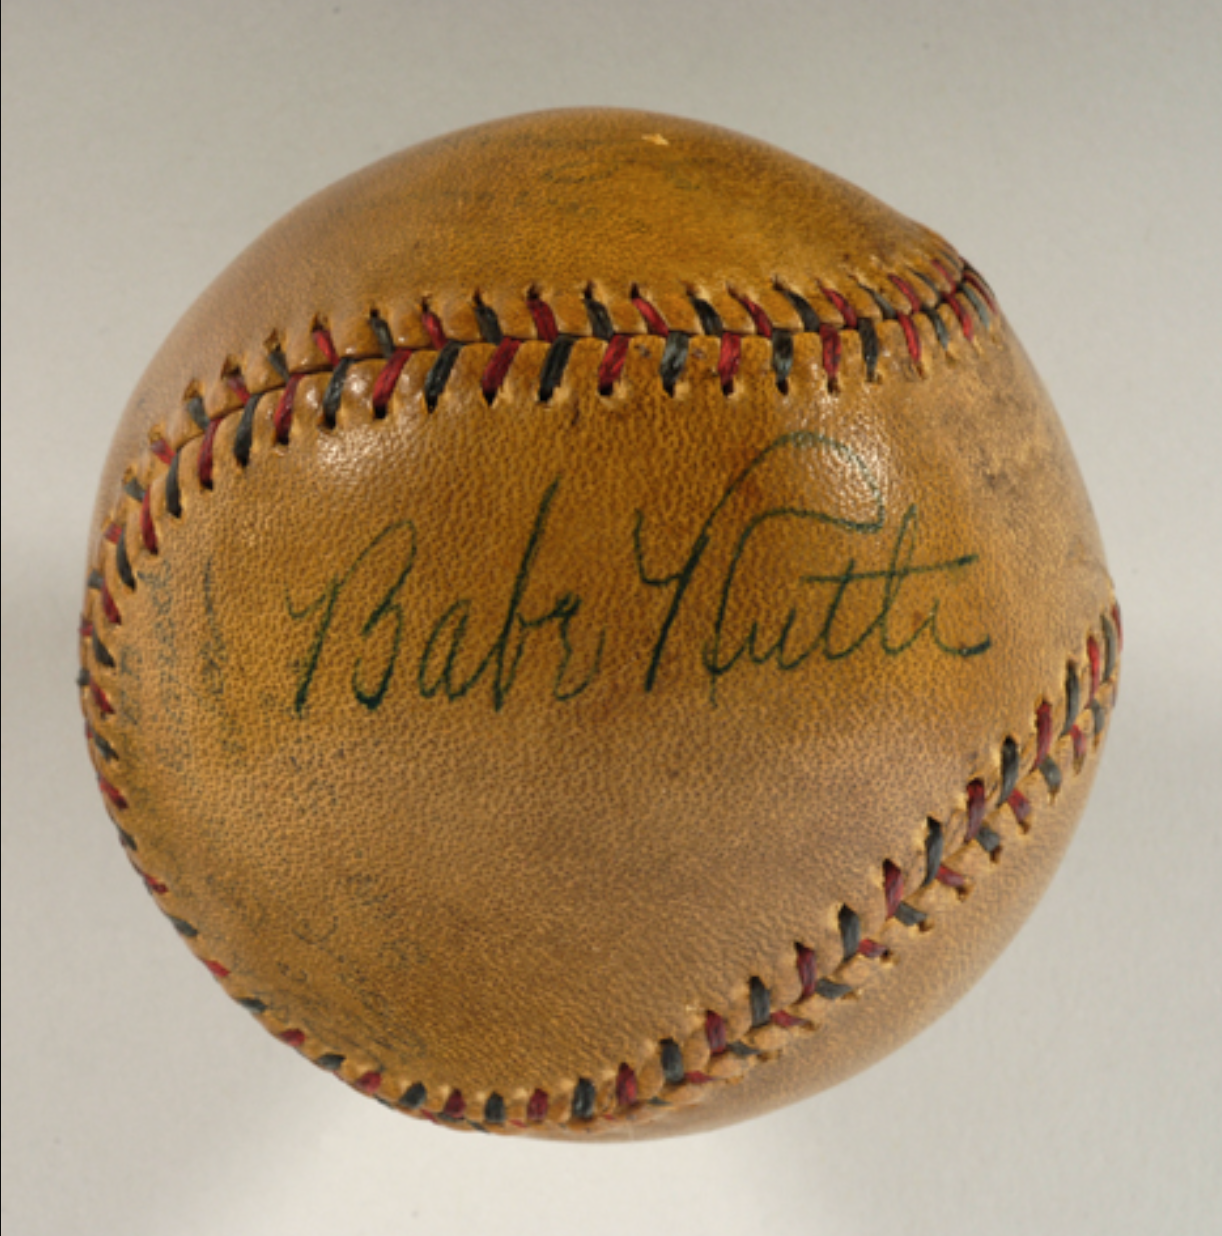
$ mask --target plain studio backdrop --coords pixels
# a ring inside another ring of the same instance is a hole
[[[1221,729],[1222,399],[1220,392],[1222,9],[1208,2],[855,3],[602,0],[412,3],[4,2],[3,28],[3,1224],[5,1236],[457,1233],[944,1233],[1198,1234],[1218,1231],[1222,998],[1215,949],[1222,829],[1215,746]],[[947,236],[989,279],[1058,405],[1094,502],[1127,623],[1123,692],[1093,798],[1056,881],[1012,946],[960,1005],[900,1052],[839,1088],[765,1118],[715,1134],[643,1145],[582,1148],[455,1134],[393,1115],[305,1065],[226,999],[141,893],[107,821],[85,753],[75,689],[76,627],[93,490],[115,421],[145,364],[185,307],[243,246],[307,194],[393,150],[462,126],[521,111],[576,104],[642,107],[714,122],[768,141],[838,173]]]

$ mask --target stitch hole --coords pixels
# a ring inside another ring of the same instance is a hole
[[[571,1102],[572,1119],[582,1121],[591,1119],[594,1115],[596,1099],[596,1088],[591,1080],[583,1078],[578,1081]]]
[[[772,366],[777,389],[783,395],[789,395],[789,379],[794,360],[793,336],[790,331],[779,328],[772,333]]]
[[[407,1088],[398,1101],[398,1106],[410,1111],[418,1111],[423,1107],[427,1099],[427,1090],[423,1083],[417,1082]]]
[[[926,871],[922,887],[927,887],[938,879],[942,865],[945,846],[945,826],[933,817],[928,817],[926,824]]]
[[[499,347],[504,338],[503,332],[497,315],[493,309],[484,302],[478,291],[473,295],[472,304],[482,341]]]
[[[296,393],[302,376],[299,372],[290,376],[277,401],[272,418],[274,442],[282,447],[289,445],[293,422]]]
[[[534,322],[538,338],[543,342],[553,343],[557,340],[559,333],[554,313],[550,305],[543,299],[540,288],[533,286],[527,292],[527,307]]]
[[[197,428],[206,432],[209,427],[210,422],[201,393],[197,385],[192,383],[184,393],[184,407],[187,414]]]
[[[480,379],[481,389],[487,403],[491,405],[505,382],[509,370],[521,346],[522,341],[505,336],[497,346]]]
[[[659,373],[665,393],[673,398],[677,383],[687,363],[690,337],[683,331],[669,331],[666,336],[659,368]]]
[[[967,826],[964,839],[965,843],[977,840],[982,829],[987,807],[987,797],[983,783],[978,779],[973,779],[966,788],[967,804]]]
[[[537,398],[540,403],[548,403],[562,381],[576,338],[575,336],[564,334],[556,337],[549,347],[541,370]]]
[[[396,350],[394,338],[388,323],[381,315],[377,308],[372,308],[367,317],[367,321],[375,338],[379,349],[384,359],[390,360]]]
[[[328,327],[324,320],[317,317],[311,327],[311,337],[316,347],[323,357],[327,366],[333,369],[341,362]]]
[[[814,950],[798,942],[795,946],[796,960],[796,966],[801,987],[801,993],[799,999],[807,999],[815,993],[819,979],[816,957]]]
[[[222,380],[236,398],[239,403],[244,404],[249,400],[250,396],[248,385],[241,369],[236,362],[230,359],[226,361],[225,365],[222,370]]]
[[[774,281],[773,288],[788,300],[798,314],[804,333],[819,334],[822,328],[823,324],[817,313],[807,298],[779,281]]]
[[[599,367],[597,378],[599,395],[610,397],[614,392],[615,385],[622,374],[630,346],[631,338],[628,334],[615,334],[609,342]]]
[[[264,341],[264,351],[268,361],[280,379],[285,382],[289,376],[289,369],[280,338],[274,333]]]
[[[725,1021],[720,1015],[712,1011],[707,1011],[704,1028],[710,1054],[715,1056],[724,1053],[728,1046],[728,1034]]]
[[[1018,744],[1013,737],[1007,736],[1003,742],[1001,750],[1001,783],[997,799],[998,806],[1006,803],[1017,786],[1021,769],[1021,757]]]
[[[639,1086],[636,1074],[628,1064],[622,1062],[617,1073],[615,1088],[615,1096],[617,1105],[621,1107],[635,1107],[639,1102]]]
[[[1078,715],[1081,710],[1081,683],[1078,668],[1074,662],[1070,661],[1067,666],[1065,685],[1066,713],[1061,735],[1063,737],[1071,733],[1074,728]]]
[[[616,333],[610,313],[605,304],[598,298],[593,284],[588,284],[584,291],[583,298],[593,337],[609,343]]]
[[[669,1085],[674,1086],[682,1084],[686,1076],[686,1072],[681,1047],[672,1039],[667,1039],[660,1042],[661,1058],[661,1065],[665,1082]]]
[[[757,1028],[769,1024],[772,1014],[772,1001],[770,991],[760,978],[752,977],[749,981],[749,997],[751,1020],[751,1028]]]
[[[136,587],[136,580],[128,552],[126,535],[120,535],[115,546],[115,564],[120,579],[127,588],[134,591]]]
[[[166,509],[169,515],[176,519],[181,518],[183,514],[180,476],[180,467],[181,453],[176,453],[171,461],[166,475],[165,488]]]
[[[372,405],[374,420],[382,420],[388,415],[389,403],[404,368],[413,354],[411,349],[403,348],[394,350],[375,380],[372,392]]]
[[[728,397],[734,393],[735,381],[741,361],[741,335],[731,332],[724,332],[721,336],[717,368],[723,394]]]
[[[850,908],[846,905],[842,905],[838,912],[838,926],[842,943],[843,960],[847,962],[857,955],[862,943],[862,933],[860,917]]]
[[[255,416],[260,395],[251,395],[247,400],[233,438],[232,450],[234,459],[238,466],[244,469],[249,465],[253,443]]]

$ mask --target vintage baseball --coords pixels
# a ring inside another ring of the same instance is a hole
[[[271,1034],[385,1106],[455,1128],[577,1139],[677,1134],[750,1117],[837,1083],[911,1038],[964,992],[1007,944],[1050,880],[1083,809],[1116,693],[1121,624],[1092,510],[1057,415],[985,278],[944,240],[841,180],[771,146],[707,125],[633,110],[565,110],[506,119],[413,146],[323,191],[270,228],[201,295],[156,355],[125,411],[100,485],[81,628],[81,692],[92,762],[122,845],[160,909],[228,994]]]

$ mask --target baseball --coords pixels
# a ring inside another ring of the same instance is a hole
[[[984,276],[942,238],[832,175],[760,142],[707,125],[639,111],[566,109],[488,123],[415,146],[327,188],[270,228],[203,293],[159,350],[127,406],[100,483],[81,626],[81,703],[102,798],[132,865],[187,946],[252,1018],[315,1065],[394,1110],[454,1128],[573,1139],[682,1134],[754,1116],[844,1080],[917,1033],[972,985],[1014,934],[1053,875],[1090,791],[1117,686],[1121,623],[1091,507],[1058,417]]]

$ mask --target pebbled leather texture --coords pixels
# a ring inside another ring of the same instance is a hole
[[[1116,684],[1120,623],[1091,508],[1056,413],[985,281],[943,239],[826,172],[723,129],[643,112],[580,109],[510,118],[417,145],[327,189],[278,222],[219,277],[171,334],[130,399],[99,488],[82,629],[82,698],[105,802],[154,897],[232,996],[307,1057],[388,1104],[458,1127],[606,1138],[685,1132],[756,1114],[844,1079],[919,1030],[967,989],[1014,933],[1053,873],[1084,803]]]

